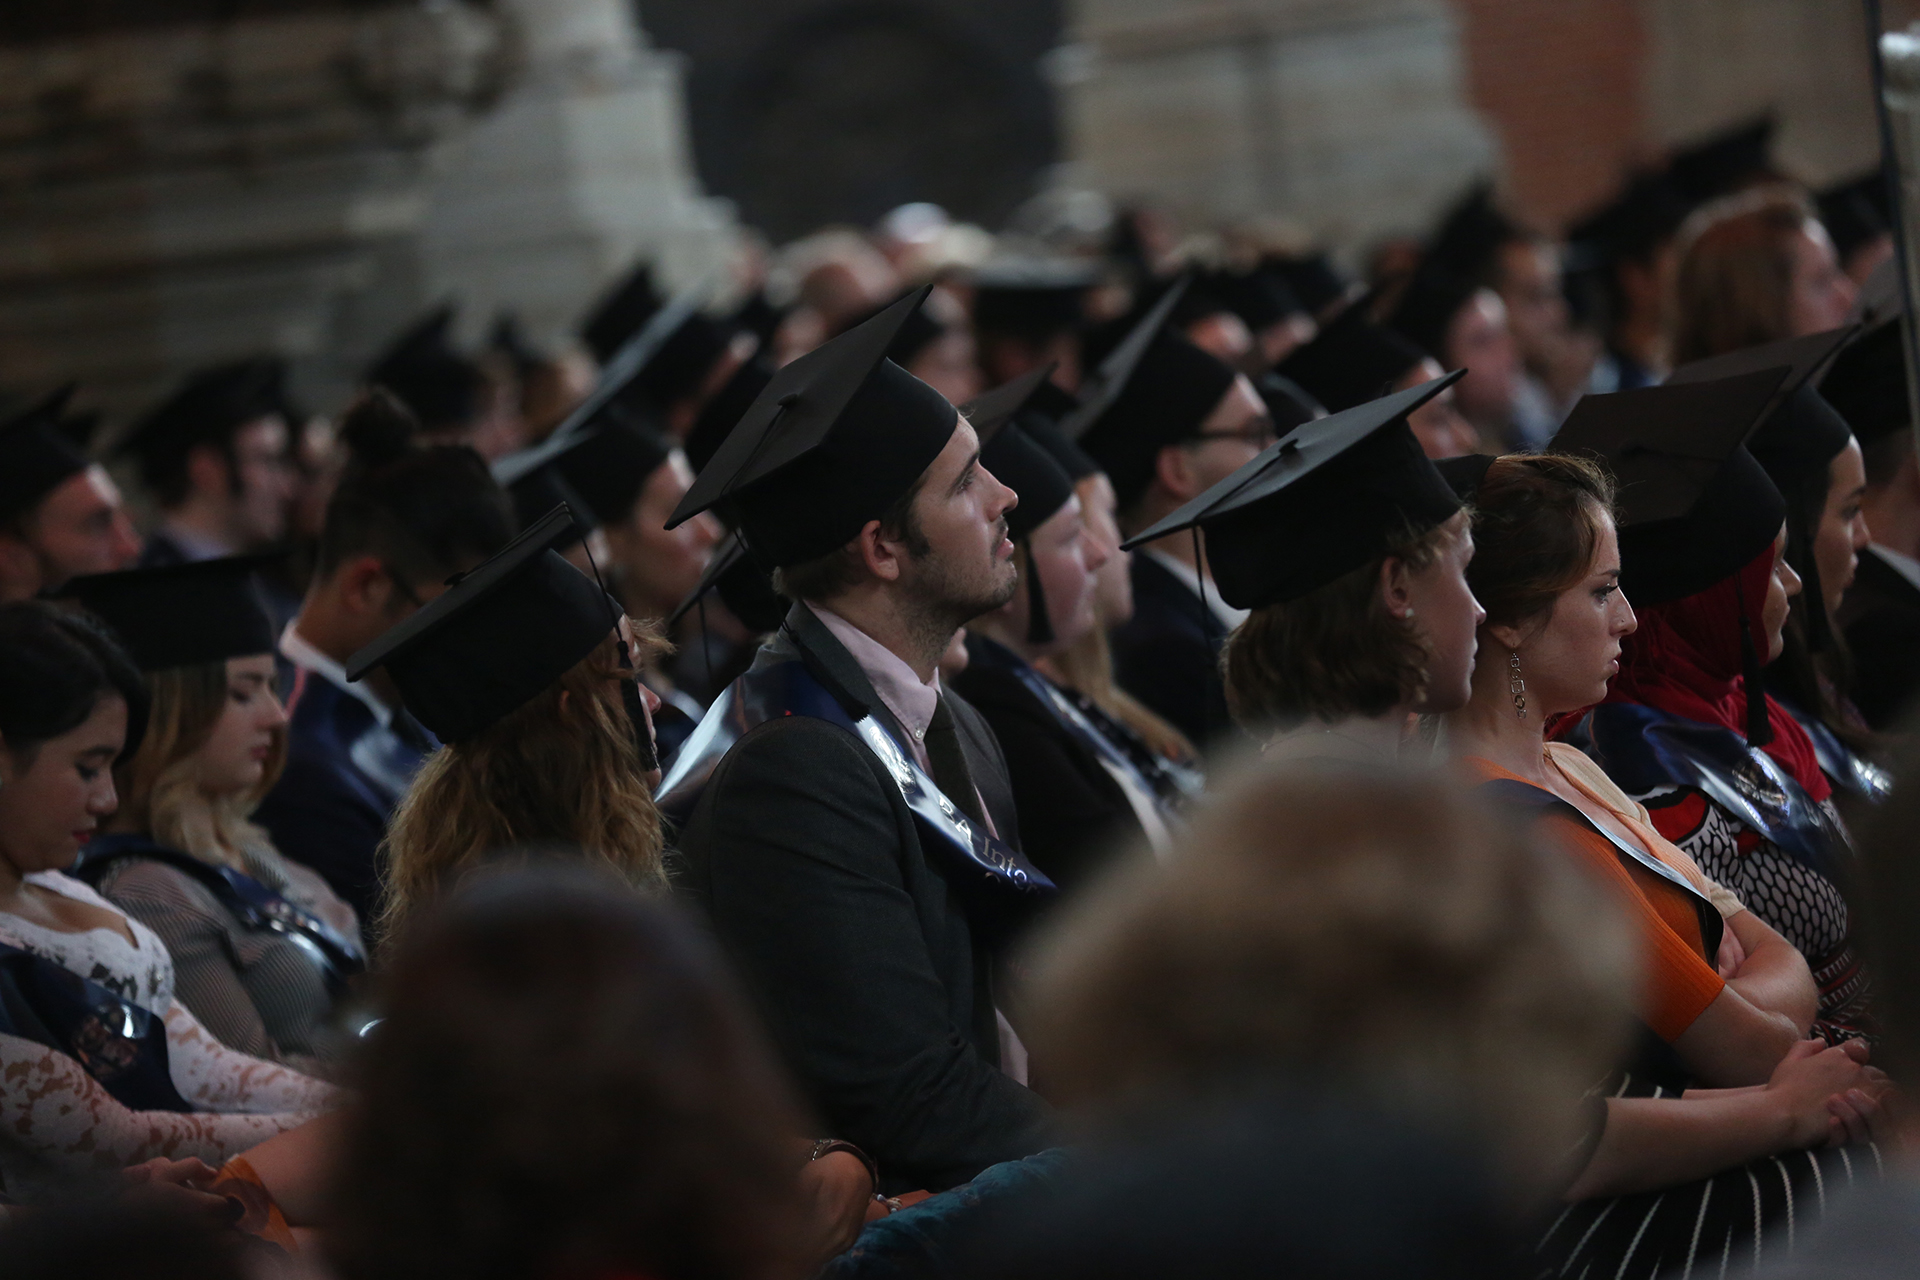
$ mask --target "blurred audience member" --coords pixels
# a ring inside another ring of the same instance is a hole
[[[0,1172],[9,1195],[29,1198],[63,1175],[123,1167],[160,1155],[220,1161],[335,1104],[338,1095],[329,1085],[222,1046],[174,995],[174,967],[161,938],[64,873],[117,803],[111,766],[139,744],[147,714],[138,670],[98,623],[39,601],[0,606],[0,965],[8,995],[0,1035],[0,1121],[10,1138],[0,1146]]]
[[[1178,335],[1160,333],[1146,345],[1115,399],[1089,426],[1079,443],[1101,466],[1114,486],[1122,531],[1132,535],[1150,527],[1253,459],[1273,440],[1275,425],[1249,379]],[[1160,538],[1141,546],[1131,565],[1134,614],[1110,633],[1117,683],[1202,748],[1218,745],[1231,730],[1219,676],[1219,652],[1245,613],[1222,600],[1192,536]]]
[[[430,442],[468,445],[488,461],[525,446],[527,435],[513,380],[492,376],[481,362],[457,349],[453,343],[454,307],[449,303],[434,310],[397,337],[365,373],[364,383],[385,388],[400,399],[418,420],[423,436]]]
[[[1418,270],[1401,295],[1389,324],[1434,358],[1441,371],[1466,370],[1454,389],[1454,404],[1477,438],[1466,451],[1482,451],[1515,438],[1514,411],[1522,369],[1502,298],[1491,289],[1452,273],[1447,266],[1427,263]]]
[[[801,1108],[708,941],[664,906],[641,898],[617,877],[589,871],[575,857],[481,877],[411,923],[391,958],[380,1025],[359,1068],[362,1097],[349,1115],[342,1159],[331,1180],[326,1253],[344,1280],[644,1275],[745,1280],[799,1280],[851,1241],[872,1202],[873,1179],[858,1155],[839,1149],[809,1161]]]
[[[378,927],[384,945],[400,935],[407,920],[497,850],[529,842],[573,845],[637,886],[661,884],[662,830],[650,789],[659,780],[650,717],[658,701],[638,684],[636,667],[655,640],[636,633],[610,596],[551,549],[566,535],[567,519],[557,510],[355,656],[346,670],[350,681],[383,669],[409,710],[443,743],[423,764],[392,817],[385,845],[382,882],[386,897]]]
[[[273,545],[286,537],[295,492],[292,429],[304,416],[291,407],[284,390],[285,368],[279,360],[263,357],[222,366],[189,376],[174,394],[139,420],[116,447],[137,459],[140,478],[159,509],[160,524],[149,536],[140,564],[153,567],[232,555]]]
[[[1788,503],[1742,443],[1771,404],[1781,373],[1777,368],[1707,382],[1669,385],[1583,400],[1553,443],[1555,450],[1601,459],[1620,484],[1620,589],[1636,602],[1639,626],[1621,641],[1620,669],[1585,722],[1592,755],[1614,782],[1649,810],[1652,826],[1792,943],[1806,959],[1821,991],[1817,1034],[1834,1042],[1871,1032],[1868,977],[1853,946],[1846,872],[1855,855],[1831,804],[1832,791],[1807,732],[1765,690],[1764,666],[1781,655],[1791,599],[1802,585],[1786,556]]]
[[[1339,413],[1393,392],[1417,387],[1444,374],[1437,361],[1405,337],[1368,317],[1369,308],[1362,300],[1325,323],[1316,338],[1292,354],[1275,369],[1329,412]],[[1476,430],[1461,414],[1453,386],[1422,403],[1408,421],[1427,456],[1438,459],[1474,452],[1479,446]]]
[[[1023,853],[1069,897],[1098,873],[1116,848],[1143,842],[1163,851],[1169,847],[1178,787],[1167,785],[1165,795],[1127,753],[1124,740],[1078,706],[1036,666],[1038,661],[1081,639],[1098,625],[1096,573],[1107,554],[1089,531],[1070,477],[1057,461],[1016,422],[1001,425],[981,451],[981,465],[1023,497],[1007,517],[1008,536],[1015,544],[1020,586],[1008,602],[969,623],[968,665],[952,686],[984,715],[1005,755],[1020,820]],[[975,429],[993,430],[976,412]]]
[[[1819,217],[1831,240],[1840,265],[1856,287],[1864,287],[1870,277],[1893,256],[1895,247],[1892,235],[1887,172],[1877,165],[1873,170],[1820,191],[1816,198]]]
[[[1680,232],[1675,280],[1676,300],[1672,361],[1679,365],[1761,344],[1834,330],[1847,323],[1858,290],[1838,264],[1830,239],[1802,195],[1785,188],[1762,188],[1732,196],[1697,210]]]
[[[119,489],[103,468],[89,459],[86,448],[98,415],[68,413],[67,407],[73,388],[69,385],[0,422],[0,603],[28,599],[41,592],[57,589],[70,577],[127,568],[140,556],[141,542],[126,512]]]
[[[277,648],[296,673],[289,693],[286,767],[255,815],[287,857],[318,872],[370,929],[379,912],[377,849],[391,813],[434,740],[404,707],[396,687],[379,671],[357,684],[346,679],[345,663],[360,650],[446,589],[444,583],[506,546],[515,527],[508,501],[475,452],[463,445],[417,445],[411,415],[388,393],[373,390],[356,402],[342,422],[342,436],[350,455],[347,470],[329,503],[313,580],[296,618],[278,635]]]
[[[1141,859],[1063,913],[1035,957],[1030,1007],[1036,1065],[1063,1102],[1110,1123],[1196,1104],[1268,1097],[1308,1088],[1326,1105],[1398,1117],[1489,1157],[1513,1203],[1538,1205],[1568,1183],[1595,1136],[1584,1096],[1623,1044],[1632,949],[1620,915],[1560,859],[1547,859],[1513,827],[1441,778],[1414,779],[1393,768],[1339,769],[1264,761],[1224,788],[1168,862]]]
[[[174,962],[176,995],[221,1043],[240,1052],[314,1073],[336,1051],[331,1017],[336,999],[365,964],[356,916],[315,871],[287,860],[249,816],[278,778],[286,757],[286,716],[274,692],[274,628],[261,600],[251,561],[230,559],[76,579],[67,591],[116,632],[146,676],[150,703],[147,733],[115,774],[120,806],[103,833],[85,846],[74,874],[163,939]]]
[[[1591,325],[1600,334],[1604,350],[1593,372],[1593,390],[1603,392],[1634,389],[1659,382],[1671,366],[1672,297],[1677,260],[1675,237],[1693,206],[1661,172],[1643,172],[1633,177],[1614,200],[1573,227],[1569,234],[1573,257],[1580,263],[1571,284]]]
[[[1032,369],[1054,363],[1053,381],[1067,390],[1077,390],[1086,374],[1079,339],[1088,322],[1088,299],[1098,281],[1097,273],[1082,261],[1051,258],[1028,260],[1008,258],[983,264],[969,278],[973,295],[971,317],[984,384],[1002,386]]]
[[[1859,558],[1857,576],[1841,601],[1838,617],[1854,670],[1853,697],[1867,721],[1875,730],[1892,731],[1920,692],[1920,473],[1907,390],[1904,318],[1891,319],[1862,336],[1839,355],[1821,383],[1821,392],[1849,422],[1860,445],[1866,486],[1860,509],[1872,539]]]
[[[1000,1215],[973,1249],[969,1274],[994,1280],[1154,1280],[1203,1276],[1211,1280],[1261,1280],[1278,1275],[1319,1280],[1516,1280],[1523,1274],[1516,1236],[1481,1154],[1469,1145],[1383,1109],[1299,1088],[1252,1100],[1182,1107],[1114,1135],[1079,1156],[1054,1194],[1030,1194],[1017,1210]]]

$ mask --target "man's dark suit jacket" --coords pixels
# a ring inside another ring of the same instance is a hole
[[[1105,768],[1096,752],[1073,733],[1004,662],[1021,660],[984,636],[970,633],[967,643],[974,660],[951,684],[984,716],[1005,754],[1021,823],[1022,851],[1068,895],[1088,881],[1127,841],[1144,835],[1122,787]],[[995,663],[982,660],[986,655],[1005,657]]]
[[[1872,727],[1882,730],[1895,729],[1920,692],[1920,590],[1869,548],[1860,555],[1856,577],[1845,594],[1840,614],[1843,633],[1853,659],[1855,674],[1852,698]]]
[[[888,1190],[950,1188],[995,1163],[1031,1154],[1044,1146],[1048,1107],[1001,1070],[989,957],[948,874],[944,851],[924,849],[910,811],[885,767],[851,732],[824,720],[791,715],[768,720],[744,735],[719,763],[679,838],[679,887],[703,907],[754,995],[783,1053],[833,1136],[855,1142],[878,1161]],[[796,658],[802,645],[860,707],[905,741],[905,735],[848,651],[804,605],[795,605],[782,631],[759,652],[755,669]],[[1017,825],[1004,760],[986,722],[956,694],[945,692],[973,779],[999,835],[1017,846]]]
[[[1186,734],[1195,745],[1204,748],[1217,744],[1232,728],[1219,664],[1228,629],[1188,586],[1151,556],[1135,553],[1129,566],[1135,607],[1131,619],[1112,630],[1111,641],[1116,681],[1120,687]]]

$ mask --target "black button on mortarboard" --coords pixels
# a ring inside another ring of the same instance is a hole
[[[1127,550],[1197,526],[1206,534],[1206,559],[1223,600],[1236,607],[1249,609],[1306,595],[1381,554],[1400,530],[1431,528],[1461,509],[1457,496],[1421,449],[1405,418],[1464,375],[1458,372],[1306,424],[1201,495],[1124,544]]]

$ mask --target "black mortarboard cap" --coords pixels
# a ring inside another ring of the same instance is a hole
[[[1196,438],[1202,425],[1232,387],[1237,373],[1222,361],[1176,334],[1158,333],[1146,347],[1117,398],[1079,438],[1078,443],[1107,473],[1122,509],[1130,507],[1150,487],[1161,448]]]
[[[508,360],[517,377],[524,378],[544,363],[545,358],[526,337],[517,314],[511,310],[502,310],[497,314],[488,338],[488,347]]]
[[[150,672],[274,652],[278,644],[271,618],[259,594],[257,573],[277,556],[243,556],[75,577],[59,591],[102,619],[118,634],[139,668]]]
[[[1273,256],[1263,260],[1262,267],[1276,273],[1285,281],[1302,304],[1316,316],[1347,294],[1349,284],[1334,267],[1325,252],[1315,252],[1310,254]]]
[[[1058,424],[1078,406],[1076,398],[1051,380],[1041,380],[1014,418],[1037,444],[1046,449],[1075,482],[1101,471],[1099,463],[1063,432]]]
[[[63,414],[75,387],[69,384],[0,423],[0,523],[10,522],[35,508],[53,489],[91,464],[80,442],[76,441]]]
[[[479,415],[484,377],[477,363],[457,350],[452,344],[451,331],[455,313],[452,303],[439,306],[399,336],[367,371],[364,380],[367,384],[383,386],[400,398],[413,412],[427,431],[464,427]]]
[[[1471,503],[1491,466],[1497,460],[1493,455],[1479,454],[1466,454],[1435,461],[1436,468],[1463,503]]]
[[[928,290],[923,289],[779,370],[715,454],[666,524],[670,528],[712,506],[742,531],[761,566],[775,568],[814,559],[844,545],[909,490],[952,438],[958,411],[937,392],[885,358],[885,350]]]
[[[1842,264],[1857,249],[1878,237],[1889,234],[1891,223],[1888,205],[1887,177],[1878,166],[1863,174],[1822,190],[1815,196],[1820,219],[1826,228]]]
[[[1458,372],[1306,424],[1191,502],[1123,544],[1129,549],[1196,526],[1206,534],[1206,561],[1223,600],[1234,607],[1249,609],[1301,597],[1380,556],[1396,533],[1433,527],[1453,515],[1462,505],[1406,424],[1405,417],[1463,376]]]
[[[1685,198],[1697,204],[1740,190],[1754,181],[1777,176],[1772,161],[1772,143],[1778,121],[1770,111],[1707,136],[1674,152],[1667,168],[1670,181]]]
[[[1278,272],[1263,268],[1247,271],[1219,271],[1207,273],[1198,283],[1197,289],[1215,300],[1216,306],[1236,314],[1254,333],[1266,329],[1306,310],[1293,290]]]
[[[1622,562],[1621,585],[1631,600],[1654,604],[1691,596],[1738,572],[1776,538],[1787,513],[1784,498],[1744,445],[1767,410],[1788,370],[1782,366],[1709,382],[1667,385],[1582,397],[1550,444],[1552,452],[1588,456],[1603,463],[1616,480]]]
[[[1127,387],[1145,353],[1169,321],[1186,290],[1190,279],[1184,276],[1165,288],[1151,305],[1100,326],[1081,347],[1084,359],[1095,366],[1083,379],[1075,404],[1056,420],[1061,430],[1071,439],[1078,440],[1106,413]]]
[[[1757,428],[1745,443],[1749,451],[1768,473],[1782,493],[1792,499],[1817,491],[1823,497],[1828,483],[1827,463],[1849,443],[1852,433],[1846,421],[1816,390],[1821,374],[1859,327],[1848,326],[1822,333],[1769,343],[1690,363],[1675,370],[1666,383],[1673,385],[1715,380],[1766,369],[1788,368]]]
[[[443,741],[456,742],[476,735],[531,700],[590,654],[616,627],[621,608],[592,580],[552,550],[574,523],[568,512],[556,509],[527,529],[497,555],[454,580],[448,589],[355,655],[347,663],[348,680],[359,680],[376,667],[386,668],[410,713]]]
[[[669,460],[675,446],[671,438],[644,423],[612,418],[554,463],[577,494],[587,503],[598,523],[610,524],[626,520],[648,479]]]
[[[960,411],[974,428],[983,448],[1003,426],[1015,419],[1036,396],[1042,386],[1050,385],[1048,380],[1056,365],[1049,362],[984,393],[962,406]]]
[[[1273,421],[1276,437],[1283,437],[1294,428],[1326,414],[1326,409],[1295,381],[1277,372],[1270,371],[1254,380],[1255,387],[1264,402]]]
[[[1447,263],[1431,260],[1422,263],[1403,290],[1387,325],[1445,366],[1451,363],[1446,354],[1447,331],[1453,320],[1482,287],[1474,278],[1456,271]]]
[[[1824,504],[1830,480],[1829,464],[1853,439],[1846,419],[1823,399],[1816,387],[1819,375],[1860,326],[1856,324],[1823,333],[1764,344],[1685,365],[1667,379],[1670,385],[1787,366],[1788,372],[1775,391],[1774,401],[1745,445],[1787,501],[1787,558],[1804,581],[1807,600],[1823,600],[1819,569],[1811,547],[1819,510]],[[1832,635],[1825,607],[1807,611],[1807,641],[1816,652],[1828,649]]]
[[[650,264],[643,262],[635,267],[598,302],[580,326],[579,334],[599,362],[604,363],[665,304],[653,286]]]
[[[1016,423],[1006,421],[982,449],[981,465],[997,479],[1015,491],[1020,501],[1006,516],[1010,538],[1020,542],[1056,513],[1074,496],[1073,480],[1054,458]]]
[[[1643,261],[1657,246],[1674,235],[1694,205],[1674,185],[1665,174],[1650,172],[1635,175],[1617,197],[1573,226],[1568,234],[1575,264],[1595,267],[1623,260]]]
[[[971,277],[974,295],[971,317],[975,330],[984,334],[1000,334],[1037,341],[1079,329],[1085,322],[1086,293],[1098,282],[1098,269],[1091,264],[1069,259],[1023,259],[984,264]]]
[[[740,535],[734,531],[716,546],[698,583],[665,619],[664,626],[669,632],[710,592],[715,593],[740,622],[755,633],[768,633],[778,629],[790,605],[773,589],[770,573],[755,563]]]
[[[696,474],[703,471],[724,440],[772,380],[773,368],[757,354],[741,366],[702,408],[686,437],[684,449],[690,465]]]
[[[631,389],[643,397],[646,406],[663,411],[698,391],[727,350],[735,330],[695,310],[687,314],[631,378]]]
[[[133,454],[138,460],[143,481],[150,487],[158,487],[181,467],[188,453],[198,445],[225,445],[240,427],[269,415],[293,415],[284,390],[285,365],[276,357],[255,357],[192,373],[173,394],[137,421],[118,445],[116,451]]]
[[[1820,393],[1846,420],[1863,444],[1912,427],[1906,380],[1907,374],[1903,327],[1908,321],[1896,315],[1862,334],[1836,356],[1820,382]]]
[[[945,326],[927,314],[925,303],[921,302],[903,321],[893,341],[886,350],[886,357],[905,368],[946,331]],[[880,314],[893,304],[889,303],[875,309],[853,322],[856,324]]]
[[[586,539],[601,521],[587,502],[574,488],[557,463],[549,462],[527,471],[504,485],[513,505],[516,521],[523,530],[531,527],[555,508],[563,508],[568,514],[569,526],[554,544],[564,550]]]
[[[1293,382],[1327,409],[1335,413],[1376,400],[1425,358],[1425,353],[1407,339],[1366,317],[1364,303],[1356,303],[1325,326],[1317,336],[1277,365],[1275,371]]]
[[[1499,209],[1494,199],[1492,182],[1484,179],[1473,184],[1445,215],[1428,241],[1422,260],[1475,283],[1486,283],[1497,254],[1504,245],[1524,238],[1525,232]]]

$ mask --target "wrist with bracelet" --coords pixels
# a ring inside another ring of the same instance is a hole
[[[841,1139],[821,1138],[814,1142],[808,1156],[809,1163],[836,1152],[843,1152],[853,1155],[866,1169],[870,1178],[873,1197],[879,1199],[880,1178],[876,1162],[858,1146]]]

